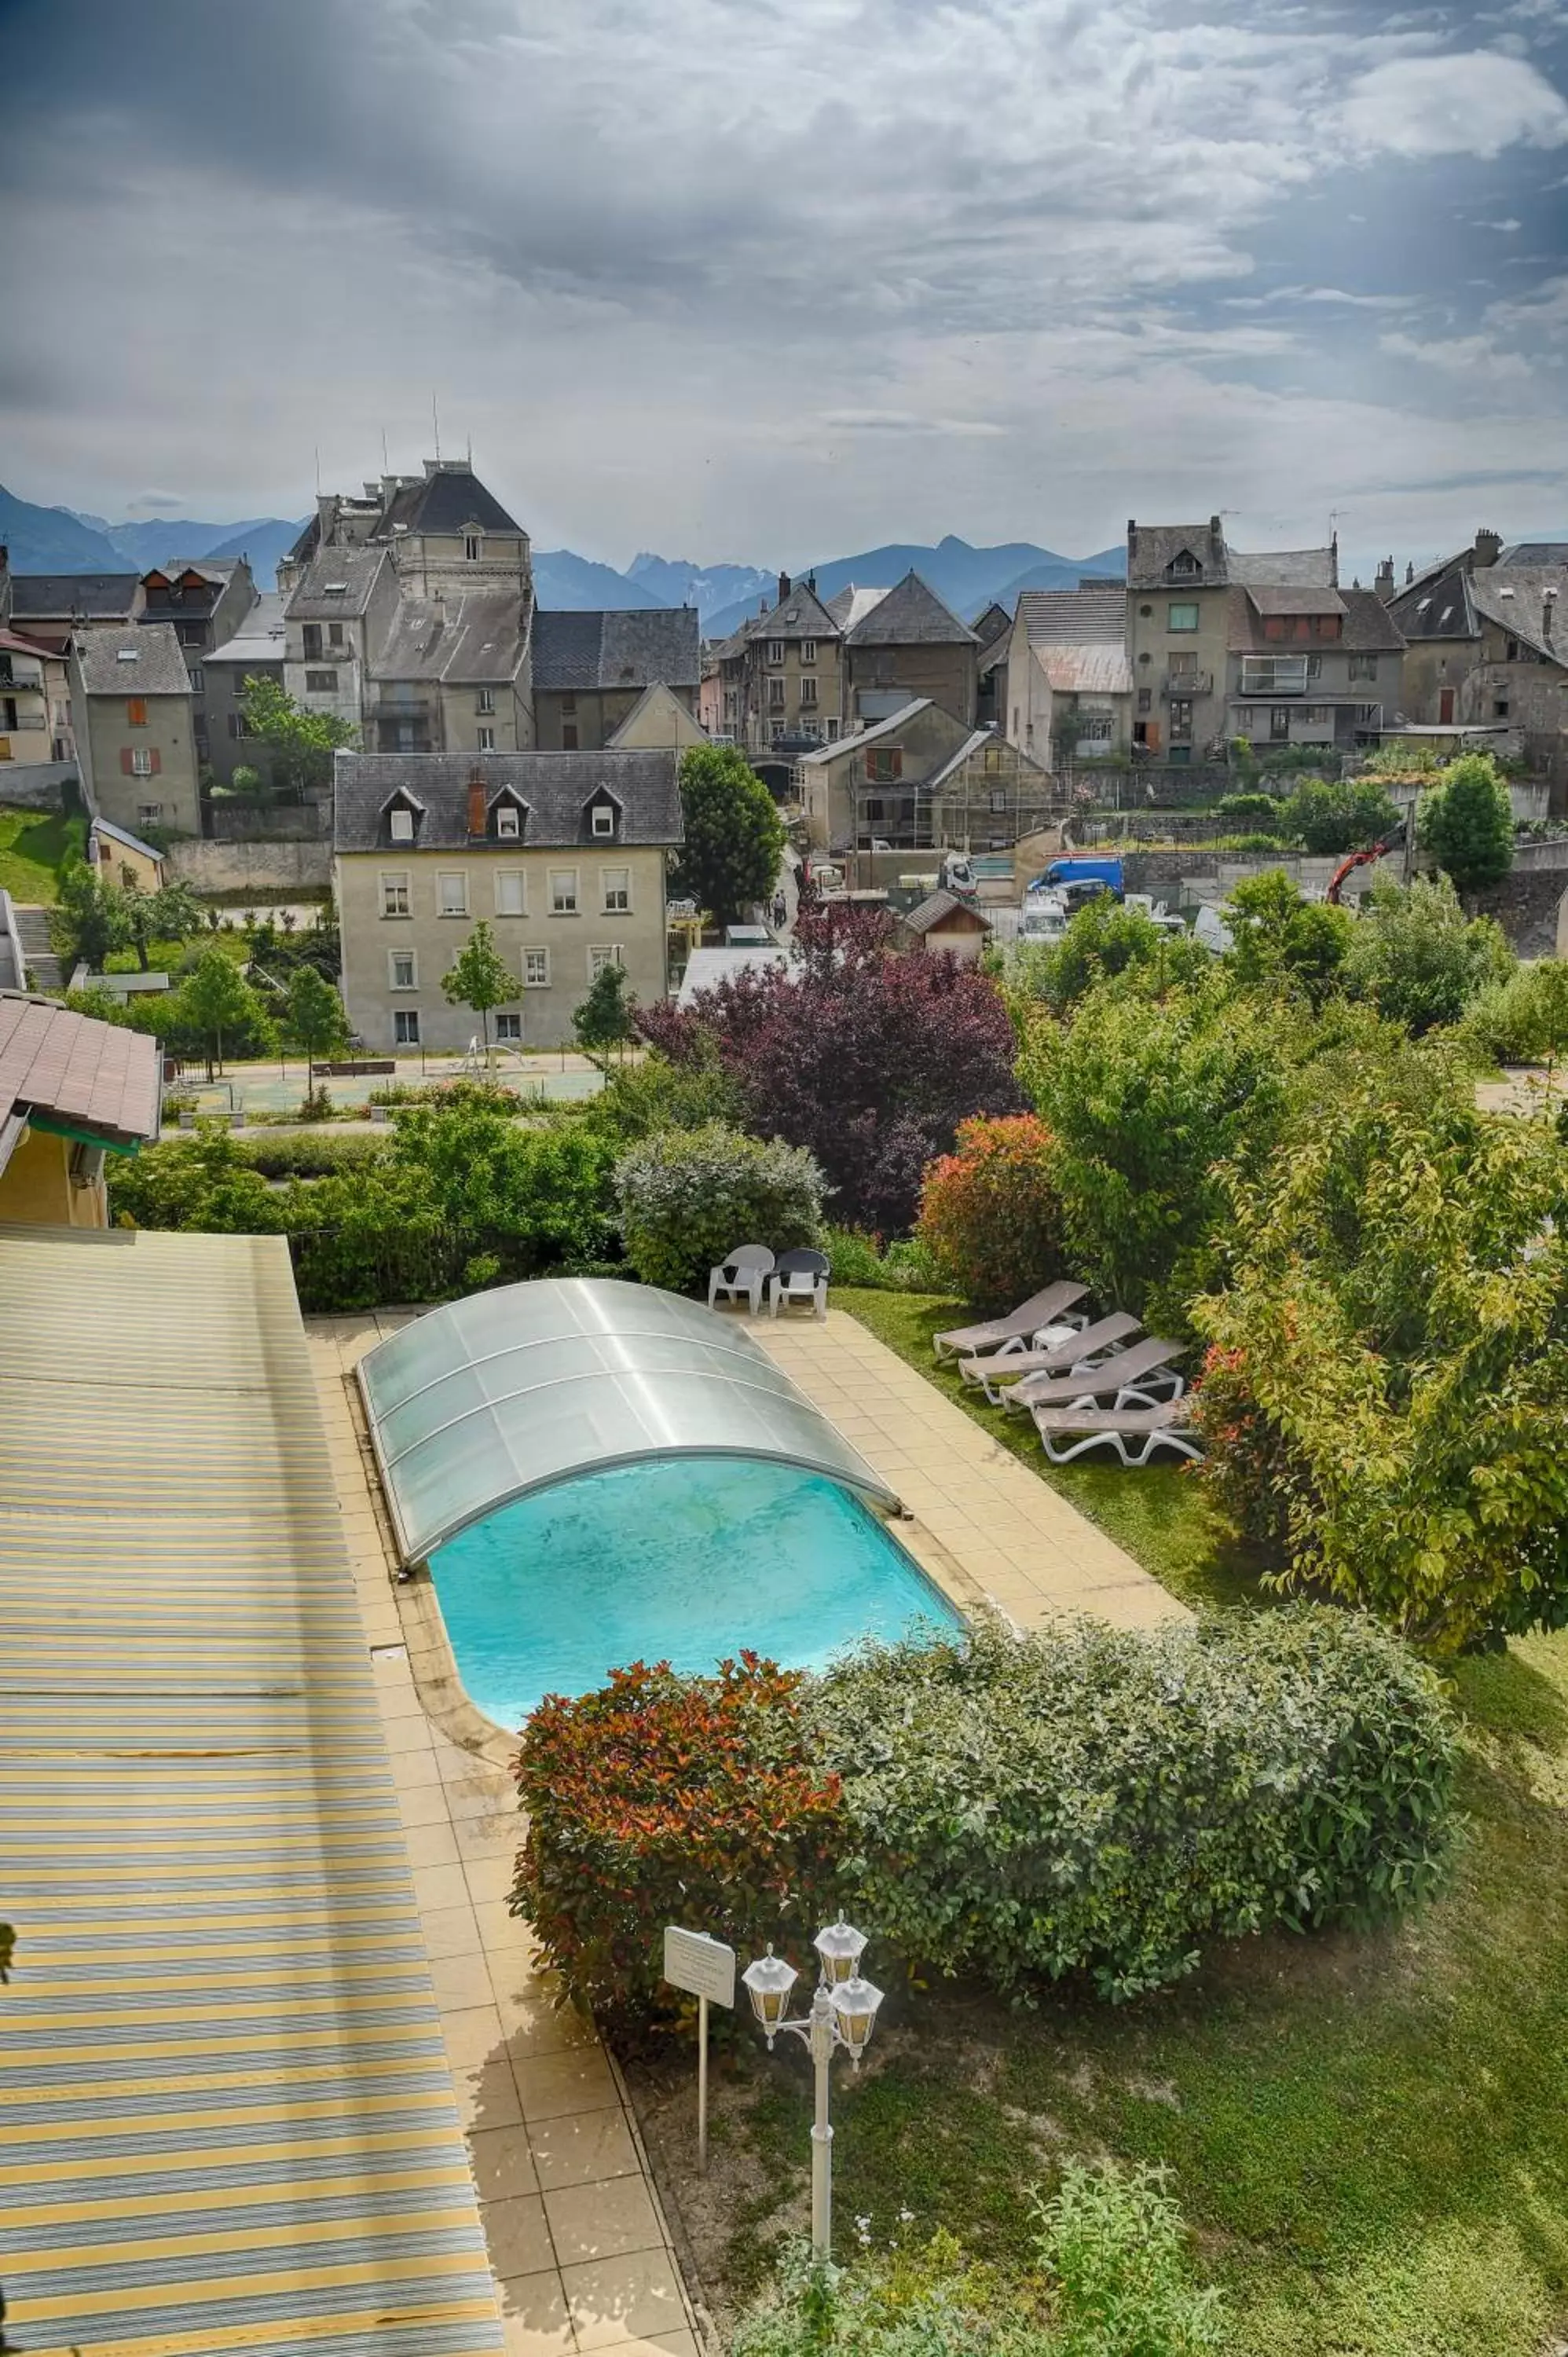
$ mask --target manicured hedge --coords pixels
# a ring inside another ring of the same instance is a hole
[[[840,1905],[878,1943],[879,1962],[975,1977],[1013,1994],[1064,1975],[1088,1975],[1103,1996],[1124,1999],[1178,1978],[1194,1968],[1207,1942],[1270,1929],[1361,1923],[1428,1897],[1443,1870],[1455,1752],[1449,1716],[1434,1676],[1370,1620],[1323,1608],[1296,1606],[1142,1634],[1085,1624],[1022,1640],[990,1623],[959,1641],[863,1649],[821,1679],[801,1681],[750,1661],[709,1681],[638,1666],[599,1694],[542,1705],[525,1730],[518,1785],[531,1824],[511,1904],[531,1919],[569,1989],[625,2020],[659,2009],[658,1941],[665,1921],[684,1919],[756,1953],[770,1939],[800,1964],[816,1919]]]
[[[779,1252],[819,1243],[825,1179],[810,1152],[777,1140],[765,1142],[717,1121],[694,1128],[659,1132],[627,1152],[616,1166],[614,1178],[627,1258],[642,1282],[673,1291],[705,1290],[709,1272],[742,1243],[755,1243]]]
[[[328,1126],[307,1131],[238,1136],[233,1140],[237,1163],[267,1178],[316,1178],[359,1169],[384,1158],[391,1135],[336,1135]]]

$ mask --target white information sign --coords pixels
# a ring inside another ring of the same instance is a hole
[[[663,1977],[670,1984],[701,1998],[732,2008],[735,2003],[736,1953],[733,1948],[706,1935],[670,1925],[664,1932]]]

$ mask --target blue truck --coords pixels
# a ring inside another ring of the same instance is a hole
[[[1029,893],[1057,892],[1071,906],[1079,905],[1097,891],[1109,891],[1120,899],[1123,893],[1123,873],[1121,858],[1086,856],[1067,856],[1054,861],[1026,888]]]

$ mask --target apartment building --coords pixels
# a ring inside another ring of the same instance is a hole
[[[205,665],[208,655],[234,634],[256,605],[257,595],[248,561],[242,559],[202,560],[173,560],[141,576],[142,599],[139,619],[145,624],[166,623],[173,628],[187,663],[192,695],[192,722],[199,763],[209,760],[213,738],[207,707]]]
[[[1337,547],[1250,554],[1229,548],[1219,514],[1203,525],[1142,526],[1130,519],[1127,534],[1127,646],[1133,679],[1133,741],[1135,754],[1176,765],[1217,756],[1224,745],[1228,716],[1231,588],[1332,589],[1337,587]]]
[[[621,609],[575,612],[541,610],[533,618],[531,683],[535,742],[541,750],[592,751],[613,744],[653,688],[660,687],[694,723],[701,673],[700,621],[695,608]],[[662,742],[675,743],[682,731],[676,720]],[[650,714],[643,712],[640,726],[651,725]]]
[[[202,663],[209,750],[208,759],[215,782],[231,785],[236,767],[244,766],[267,771],[266,758],[251,733],[245,709],[245,683],[253,679],[285,686],[285,629],[283,597],[274,592],[263,595],[244,617],[236,633],[206,655]]]
[[[1245,738],[1260,750],[1305,746],[1348,751],[1376,744],[1399,708],[1404,640],[1399,626],[1374,590],[1254,586],[1231,589],[1227,665],[1227,735]]]
[[[682,836],[676,751],[668,749],[479,755],[339,753],[335,769],[335,877],[343,949],[343,994],[352,1028],[372,1051],[464,1050],[481,1027],[471,1010],[447,1003],[442,983],[479,919],[488,922],[517,985],[515,999],[491,1017],[491,1037],[525,1047],[561,1047],[572,1041],[572,1014],[604,965],[619,965],[639,999],[658,999],[667,991],[666,868]]]
[[[94,629],[121,630],[137,621],[145,601],[141,580],[137,574],[22,574],[10,572],[6,550],[0,548],[0,625],[12,629],[64,657],[72,639]]]
[[[1052,780],[1029,757],[989,729],[970,729],[930,698],[914,699],[888,718],[802,756],[796,765],[795,788],[813,852],[838,856],[877,848],[923,850],[948,844],[977,848],[1004,847],[1046,822],[1053,798]]]
[[[151,827],[188,834],[200,834],[199,777],[194,734],[192,690],[184,654],[171,623],[139,624],[119,630],[91,629],[71,641],[69,699],[81,783],[88,810],[140,836]]]
[[[913,570],[891,588],[871,592],[851,587],[826,602],[843,630],[844,652],[843,720],[846,730],[874,725],[913,698],[929,698],[969,728],[974,727],[977,709],[979,640]]]
[[[0,626],[0,763],[50,763],[71,759],[68,665],[65,658],[48,645],[19,631]]]
[[[718,648],[716,661],[719,733],[747,751],[777,791],[781,791],[794,759],[838,738],[843,729],[844,678],[843,632],[837,620],[817,595],[811,576],[797,583],[781,572],[775,603],[749,620]]]

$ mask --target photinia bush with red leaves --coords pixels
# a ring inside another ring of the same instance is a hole
[[[677,1065],[694,1065],[714,1053],[739,1091],[746,1127],[809,1149],[830,1178],[834,1222],[888,1234],[906,1235],[914,1222],[927,1163],[952,1148],[960,1124],[975,1115],[1012,1114],[1022,1103],[1014,1075],[1015,1037],[1004,1001],[988,976],[947,956],[895,953],[887,913],[850,905],[809,911],[798,921],[791,964],[725,982],[682,1012],[668,1002],[638,1010],[642,1034]]]
[[[1063,1273],[1061,1208],[1051,1170],[1052,1132],[1036,1115],[1025,1114],[992,1119],[975,1117],[960,1125],[956,1151],[935,1161],[925,1174],[918,1232],[945,1281],[978,1308],[1019,1302]]]
[[[633,2028],[679,2002],[661,1981],[662,1935],[669,1923],[703,1931],[753,1954],[770,1943],[804,1942],[832,1910],[840,1779],[809,1759],[797,1699],[803,1677],[746,1651],[709,1677],[678,1676],[666,1663],[613,1670],[607,1686],[578,1697],[547,1696],[528,1719],[515,1770],[528,1828],[509,1906],[528,1920],[568,1991],[605,2020]]]

